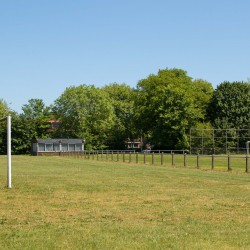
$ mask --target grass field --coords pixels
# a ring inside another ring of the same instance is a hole
[[[60,157],[46,157],[12,156],[12,189],[6,189],[7,156],[0,156],[0,249],[149,249],[250,249],[250,181],[250,174],[242,172],[206,171],[188,168],[166,167],[136,164],[106,162]]]
[[[238,172],[246,172],[246,155],[237,156],[233,155],[235,156],[231,156],[231,171]],[[224,157],[220,157],[216,156],[214,158],[215,170],[224,171],[228,171],[228,159],[225,154]],[[210,170],[212,167],[212,156],[204,156],[200,155],[200,168]],[[193,155],[186,155],[186,160],[187,168],[197,168],[197,156]],[[184,166],[184,156],[179,154],[174,154],[174,166]],[[164,154],[163,163],[165,165],[172,165],[172,155],[168,154]],[[154,158],[154,165],[159,166],[161,165],[161,155],[155,153]],[[152,154],[146,154],[146,165],[152,165]],[[144,164],[144,154],[138,154],[138,163]],[[100,153],[97,161],[106,161],[107,155],[103,153],[103,159]],[[131,162],[136,164],[136,154],[132,153],[131,156]],[[129,154],[125,154],[125,162],[129,164],[130,158]],[[123,162],[123,154],[119,154],[119,162]],[[117,161],[117,154],[113,154],[113,162]],[[111,154],[108,154],[108,161],[112,161],[112,157]],[[93,159],[93,155],[88,155],[87,153],[86,158],[90,157],[90,159]],[[95,153],[94,157],[95,161],[97,159],[97,155]],[[69,157],[73,158],[76,156],[71,156]],[[83,154],[83,160],[85,157]],[[250,158],[249,163],[250,165]]]

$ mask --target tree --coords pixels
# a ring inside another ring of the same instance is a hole
[[[209,122],[209,118],[207,112],[209,104],[214,92],[214,90],[211,83],[201,79],[197,79],[193,81],[192,86],[192,90],[194,98],[194,103],[197,108],[199,108],[203,117],[202,122],[206,121]]]
[[[193,82],[191,77],[187,76],[187,72],[180,69],[173,69],[159,70],[158,75],[149,75],[148,78],[140,80],[137,85],[136,107],[135,116],[138,129],[141,128],[144,133],[148,134],[151,143],[155,148],[168,149],[183,149],[188,148],[189,144],[188,134],[190,127],[194,126],[199,121],[204,120],[206,107],[209,98],[206,99],[202,98],[208,91],[204,90],[204,86],[209,85],[207,82],[200,80]]]
[[[51,106],[46,106],[42,99],[31,99],[28,101],[29,103],[22,106],[23,114],[21,115],[25,120],[30,122],[31,124],[32,122],[35,127],[35,132],[33,136],[35,138],[46,138],[49,136],[46,133],[50,125],[49,121],[51,116]]]
[[[209,106],[209,113],[211,121],[214,127],[218,129],[250,129],[250,82],[232,82],[225,81],[218,86],[214,93]],[[250,137],[249,131],[245,130],[245,131],[228,130],[226,131],[220,131],[220,136],[223,136],[223,138],[217,140],[217,145],[225,145],[225,137],[226,135],[231,138],[227,140],[227,147],[235,148],[238,143],[240,148],[245,148],[245,144],[247,139],[243,137]],[[240,137],[237,143],[236,137]]]
[[[209,106],[209,113],[211,121],[215,128],[226,129],[234,128],[235,129],[249,129],[250,125],[250,83],[244,82],[232,82],[232,83],[225,81],[218,86],[214,93]]]
[[[108,144],[110,148],[117,149],[125,149],[125,141],[129,139],[134,139],[135,133],[133,122],[134,100],[134,91],[127,85],[125,83],[121,84],[113,83],[114,84],[105,85],[104,89],[108,94],[111,100],[115,116],[115,125],[109,138]]]
[[[103,89],[97,88],[92,85],[89,86],[85,85],[81,85],[77,87],[72,86],[66,89],[62,95],[55,100],[53,110],[56,119],[61,120],[61,126],[57,131],[63,138],[82,138],[86,139],[86,149],[101,149],[107,147],[107,141],[114,126],[115,116],[112,104],[108,94]]]
[[[30,152],[31,139],[33,139],[36,132],[36,130],[34,124],[26,120],[26,119],[23,115],[19,115],[15,112],[10,112],[11,118],[11,148],[12,154],[29,154]],[[2,122],[2,126],[0,130],[0,138],[2,139],[2,143],[0,145],[0,153],[2,154],[6,154],[7,150],[7,122],[3,123]]]
[[[0,99],[0,119],[7,116],[11,111],[11,110],[8,105],[7,102],[2,99]]]

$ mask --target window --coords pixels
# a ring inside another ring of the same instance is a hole
[[[53,144],[45,144],[46,146],[46,151],[53,151]]]
[[[61,150],[64,151],[68,151],[68,144],[61,144]]]
[[[82,149],[82,144],[77,144],[75,145],[76,151],[81,151]]]
[[[56,151],[60,151],[60,147],[59,144],[54,144],[53,146],[53,150]]]
[[[33,152],[37,152],[37,144],[35,143],[33,143]]]
[[[45,144],[39,143],[38,146],[38,151],[40,152],[41,151],[45,151]]]
[[[69,144],[69,151],[75,151],[75,144]]]

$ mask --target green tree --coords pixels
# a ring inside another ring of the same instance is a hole
[[[11,111],[11,110],[8,105],[7,102],[2,99],[0,99],[0,119],[7,116]]]
[[[32,123],[26,120],[26,119],[23,115],[19,115],[15,112],[10,112],[11,118],[11,148],[12,154],[29,154],[30,152],[31,142],[30,144],[31,139],[33,139],[36,132],[36,127],[35,129],[34,123]],[[1,140],[2,138],[2,142],[0,145],[0,153],[2,154],[6,154],[7,152],[7,123],[5,122],[1,123],[0,136]]]
[[[250,125],[250,82],[231,82],[225,81],[218,86],[214,93],[210,103],[209,110],[208,108],[211,121],[214,127],[218,129],[249,129]],[[218,136],[223,136],[224,138],[216,139],[216,145],[223,147],[225,147],[225,135],[230,138],[227,141],[227,148],[235,148],[238,143],[235,137],[239,136],[239,148],[245,148],[247,138],[243,137],[250,137],[249,131],[245,130],[235,131],[237,130],[228,130],[226,131],[217,131]]]
[[[207,113],[208,107],[214,92],[214,90],[211,83],[201,79],[197,79],[193,81],[192,86],[192,90],[194,98],[194,103],[196,107],[200,109],[202,116],[203,121],[202,122],[206,121],[209,122],[209,118]]]
[[[210,85],[200,79],[193,82],[191,77],[188,76],[186,71],[175,69],[171,69],[159,70],[158,75],[149,75],[148,78],[140,80],[137,85],[137,94],[135,100],[135,116],[138,129],[141,128],[143,132],[149,135],[150,142],[155,148],[168,149],[184,149],[189,147],[189,131],[190,127],[195,127],[196,123],[204,120],[206,113],[206,108],[209,98],[205,99],[201,97],[205,96],[209,91],[203,86]]]
[[[33,123],[33,124],[35,128],[34,138],[46,138],[50,135],[46,134],[46,132],[51,124],[47,121],[49,121],[51,117],[51,106],[46,106],[42,99],[31,99],[27,102],[30,104],[26,104],[22,106],[23,113],[22,116],[27,122]]]
[[[86,139],[86,149],[101,149],[107,147],[107,141],[115,124],[115,116],[111,100],[108,94],[103,89],[97,88],[92,85],[89,86],[85,85],[81,85],[77,87],[72,86],[66,89],[62,95],[54,102],[53,112],[57,120],[60,120],[61,125],[57,131],[63,138],[82,138]]]
[[[111,100],[115,116],[115,124],[111,134],[108,141],[109,147],[115,149],[125,149],[125,145],[124,142],[129,139],[134,139],[135,135],[135,131],[133,122],[134,102],[134,92],[132,88],[124,83],[122,84],[112,83],[114,84],[105,85],[103,89],[107,92]]]
[[[235,129],[249,129],[250,125],[250,84],[246,82],[232,82],[232,83],[225,81],[218,86],[214,93],[209,106],[209,113],[211,121],[215,128],[226,129],[234,128]]]

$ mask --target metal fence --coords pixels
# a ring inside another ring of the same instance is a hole
[[[190,128],[190,153],[201,154],[245,154],[247,149],[246,144],[247,141],[250,141],[250,129],[206,129]]]

